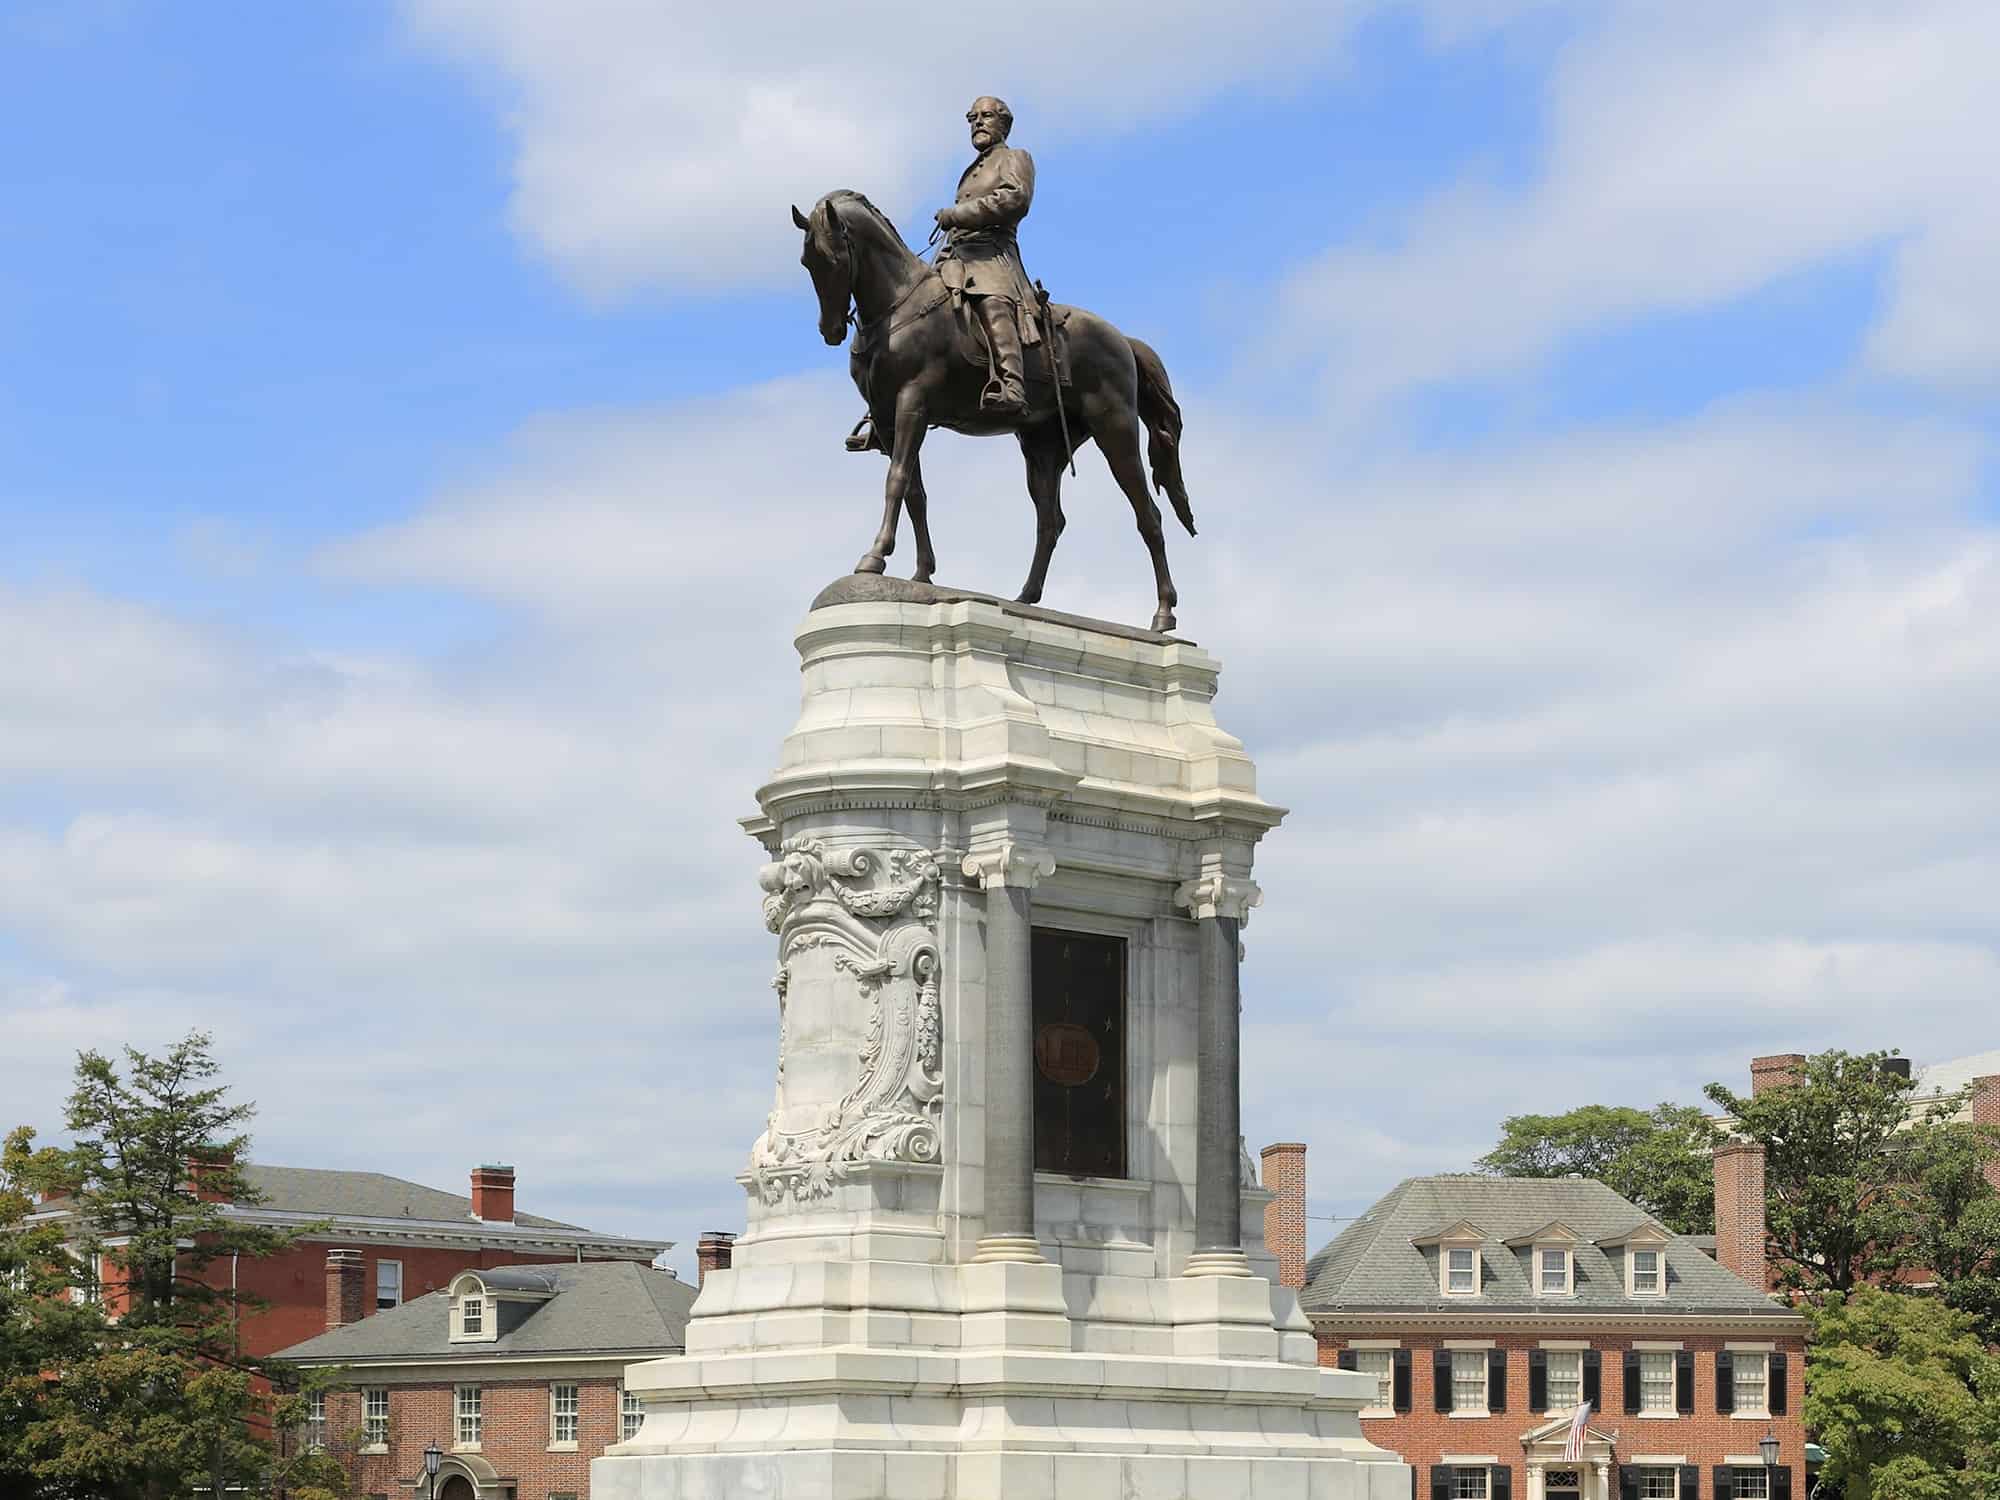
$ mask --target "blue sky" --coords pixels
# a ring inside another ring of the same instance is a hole
[[[869,191],[916,240],[962,164],[964,101],[1004,93],[1040,174],[1025,243],[1031,271],[1161,348],[1183,398],[1201,538],[1174,542],[1186,627],[1225,661],[1223,712],[1294,817],[1268,844],[1247,989],[1251,1135],[1313,1143],[1315,1211],[1349,1212],[1407,1172],[1463,1166],[1506,1114],[1552,1102],[1685,1100],[1759,1051],[1886,1044],[1938,1059],[1995,1046],[2000,570],[1993,446],[2000,368],[1987,80],[2000,20],[1969,0],[1568,5],[1564,0],[1103,5],[1052,50],[1028,45],[1052,0],[995,48],[952,30],[913,68],[860,45],[937,12],[879,0],[855,26],[807,5],[733,12],[595,0],[264,7],[24,3],[0,17],[0,358],[0,989],[12,1113],[52,1130],[72,1052],[209,1025],[260,1119],[266,1159],[377,1168],[450,1185],[477,1159],[514,1157],[533,1209],[681,1239],[741,1219],[730,1178],[763,1113],[769,1042],[752,847],[733,827],[789,719],[794,617],[870,535],[881,471],[837,446],[858,405],[814,325],[786,206],[841,185]],[[941,437],[928,453],[944,579],[1011,592],[1031,541],[1010,451]],[[1047,602],[1120,618],[1147,613],[1145,566],[1100,465],[1084,464]]]

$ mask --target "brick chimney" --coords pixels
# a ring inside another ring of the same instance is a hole
[[[190,1154],[187,1160],[189,1186],[198,1200],[205,1202],[227,1202],[230,1194],[213,1184],[218,1171],[232,1165],[233,1156],[225,1150],[198,1149]]]
[[[1794,1086],[1803,1080],[1807,1058],[1801,1054],[1780,1054],[1753,1058],[1750,1067],[1752,1097],[1756,1096],[1771,1088]]]
[[[1264,1209],[1264,1245],[1278,1260],[1280,1285],[1297,1290],[1304,1286],[1307,1253],[1306,1236],[1306,1144],[1294,1142],[1267,1144],[1261,1152],[1262,1185],[1274,1195]]]
[[[338,1248],[327,1251],[326,1261],[326,1325],[329,1330],[360,1321],[365,1315],[365,1266],[362,1252],[358,1249]]]
[[[1970,1086],[1969,1112],[1972,1122],[1978,1125],[2000,1128],[2000,1075],[1986,1075],[1973,1080]],[[2000,1189],[2000,1155],[1988,1161],[1984,1169],[1987,1179],[1996,1189]]]
[[[709,1272],[730,1267],[732,1263],[734,1234],[728,1232],[714,1231],[705,1231],[699,1237],[697,1244],[697,1288],[704,1282]]]
[[[1716,1257],[1719,1264],[1761,1289],[1769,1289],[1770,1277],[1766,1254],[1766,1201],[1764,1148],[1751,1142],[1732,1139],[1714,1151],[1714,1204],[1717,1245]]]
[[[515,1174],[513,1166],[486,1164],[475,1168],[471,1174],[472,1216],[484,1222],[495,1223],[512,1223],[514,1219]]]

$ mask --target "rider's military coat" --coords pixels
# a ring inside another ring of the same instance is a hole
[[[961,175],[955,202],[938,217],[948,236],[935,264],[948,285],[970,297],[998,296],[1032,309],[1037,299],[1022,264],[1015,229],[1030,210],[1036,170],[1028,152],[999,143],[982,153]]]

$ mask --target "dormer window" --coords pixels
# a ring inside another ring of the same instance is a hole
[[[483,1332],[485,1311],[484,1299],[476,1296],[467,1296],[461,1300],[460,1313],[461,1334],[468,1337],[478,1336]]]
[[[493,1292],[476,1272],[462,1272],[450,1285],[449,1337],[452,1342],[495,1342],[498,1334],[498,1309]]]
[[[1571,1291],[1571,1252],[1565,1247],[1545,1247],[1537,1250],[1537,1289],[1541,1295],[1568,1295]]]
[[[1446,1259],[1445,1291],[1449,1294],[1476,1294],[1478,1290],[1478,1259],[1476,1247],[1447,1247],[1444,1252]]]
[[[1634,1295],[1659,1295],[1663,1290],[1663,1278],[1661,1252],[1655,1248],[1633,1247],[1630,1252],[1631,1260],[1631,1290]]]

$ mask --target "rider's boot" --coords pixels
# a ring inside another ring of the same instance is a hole
[[[998,416],[1022,418],[1027,414],[1022,346],[1013,305],[1004,298],[988,296],[976,299],[975,304],[988,344],[991,360],[991,375],[981,397],[981,411]]]

